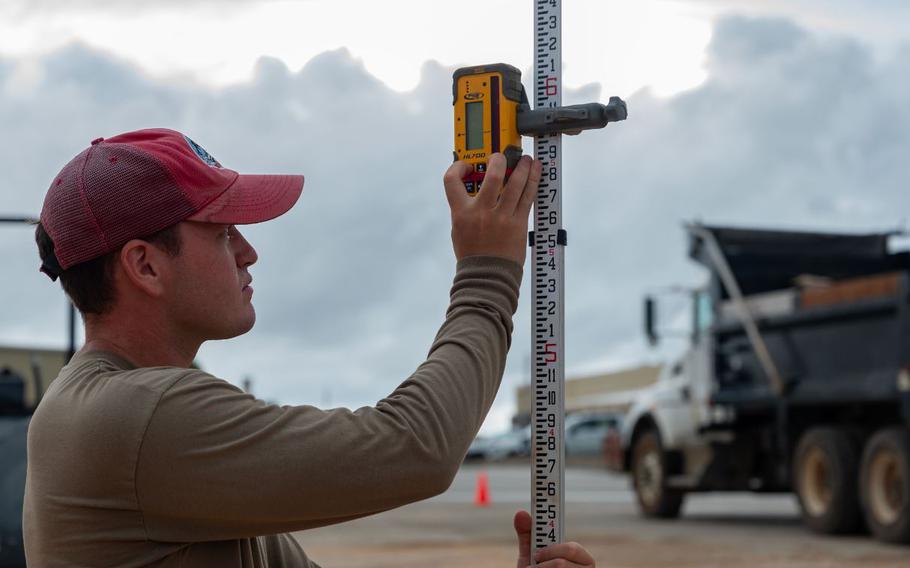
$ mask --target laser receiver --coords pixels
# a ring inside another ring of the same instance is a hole
[[[463,180],[470,196],[476,194],[485,175],[489,158],[494,153],[502,153],[507,160],[506,178],[512,172],[522,154],[521,135],[538,136],[558,134],[577,134],[584,130],[604,127],[610,122],[625,120],[627,115],[626,104],[618,97],[611,97],[608,105],[592,103],[559,107],[532,109],[521,81],[521,72],[510,64],[493,64],[459,68],[453,74],[454,142],[454,159],[471,164],[474,168]]]
[[[507,176],[516,165],[522,154],[521,137],[517,129],[516,115],[523,102],[527,107],[527,99],[521,83],[521,74],[518,69],[506,64],[486,65],[460,68],[453,74],[453,98],[455,125],[455,161],[461,160],[473,165],[473,170],[463,179],[469,195],[475,195],[485,174],[489,157],[494,153],[503,153],[507,160]]]

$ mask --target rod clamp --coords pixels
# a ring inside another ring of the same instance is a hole
[[[603,128],[609,123],[625,120],[628,114],[626,104],[620,97],[612,96],[606,106],[600,103],[590,103],[552,108],[543,108],[532,110],[527,105],[523,104],[516,116],[516,127],[520,134],[534,137],[555,134],[577,135],[584,130]]]

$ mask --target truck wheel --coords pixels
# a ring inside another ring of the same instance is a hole
[[[679,516],[684,497],[684,492],[667,487],[667,475],[666,460],[661,445],[658,433],[653,430],[648,430],[636,438],[632,452],[632,474],[634,487],[641,512],[647,517],[666,518],[675,518]]]
[[[893,543],[910,543],[910,431],[905,428],[892,428],[877,432],[868,442],[863,455],[860,482],[860,492],[866,521],[872,533],[880,540]]]
[[[814,531],[827,534],[856,532],[861,526],[862,520],[856,481],[859,461],[859,448],[856,439],[843,430],[832,428],[813,428],[804,433],[797,447],[793,467],[793,479],[800,506],[804,524]]]

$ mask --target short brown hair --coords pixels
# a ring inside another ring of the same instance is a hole
[[[96,258],[74,265],[60,273],[59,278],[65,292],[79,311],[84,315],[88,313],[101,315],[110,308],[115,298],[113,283],[113,271],[120,249]],[[180,235],[176,224],[141,239],[155,245],[173,257],[179,256],[181,245]],[[54,254],[54,242],[39,221],[36,226],[35,237],[42,263]]]

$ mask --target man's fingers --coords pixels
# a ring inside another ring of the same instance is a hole
[[[529,173],[516,209],[515,214],[526,219],[537,196],[542,172],[542,163],[538,160],[534,160],[530,165]]]
[[[524,188],[530,169],[531,158],[528,156],[523,156],[519,161],[512,173],[503,190],[497,207],[510,215],[514,213],[517,202],[518,203]]]
[[[537,566],[544,568],[550,566],[574,566],[589,568],[594,568],[594,559],[581,545],[576,542],[567,542],[548,546],[537,552],[536,557]],[[571,564],[560,564],[558,560],[569,561]]]
[[[517,568],[527,568],[530,564],[530,556],[532,520],[530,515],[527,511],[521,510],[515,513],[513,521],[513,525],[515,529],[518,541],[518,557]]]
[[[500,153],[493,153],[488,160],[487,169],[480,190],[476,198],[481,206],[492,209],[495,205],[498,196],[502,187],[506,169],[506,158]]]
[[[470,199],[463,181],[463,178],[472,171],[472,166],[462,161],[456,161],[449,167],[444,176],[444,185],[448,202],[451,209],[455,209],[465,202],[466,199]]]

